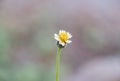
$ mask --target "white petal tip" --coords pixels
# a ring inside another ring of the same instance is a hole
[[[72,41],[71,40],[67,40],[66,43],[71,43]]]

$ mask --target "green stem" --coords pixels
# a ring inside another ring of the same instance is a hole
[[[56,81],[59,81],[59,74],[60,62],[61,50],[62,49],[58,47],[58,49],[56,59]]]

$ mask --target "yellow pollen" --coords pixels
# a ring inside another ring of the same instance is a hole
[[[68,39],[68,33],[66,32],[61,32],[59,35],[59,40],[60,38],[61,42],[66,42]]]

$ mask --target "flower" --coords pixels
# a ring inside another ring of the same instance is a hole
[[[71,43],[73,41],[69,40],[72,36],[69,32],[64,31],[66,30],[61,30],[60,29],[59,34],[54,34],[54,37],[57,41],[59,46],[62,45],[64,47],[67,43]]]

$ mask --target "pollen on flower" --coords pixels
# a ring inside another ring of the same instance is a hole
[[[57,40],[60,45],[65,46],[67,42],[68,43],[71,43],[73,41],[69,40],[72,36],[69,32],[64,31],[66,30],[61,30],[60,29],[59,34],[54,34],[54,38]]]
[[[64,42],[68,40],[68,33],[66,32],[62,32],[60,33],[59,34],[59,39],[62,41],[60,42]]]

